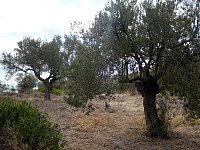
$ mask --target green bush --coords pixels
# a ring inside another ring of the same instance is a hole
[[[131,95],[135,95],[135,88],[134,84],[130,83],[119,83],[115,85],[115,90],[117,90],[117,91],[122,93],[127,92],[131,94]]]
[[[64,92],[64,90],[59,88],[54,88],[51,90],[51,94],[58,95],[62,95]],[[40,83],[38,86],[37,92],[38,91],[41,93],[45,93],[45,88],[43,84],[44,83]]]
[[[52,94],[57,95],[61,95],[65,92],[61,89],[59,89],[53,88],[51,91]]]
[[[15,129],[19,135],[19,138],[21,138],[23,143],[27,143],[33,150],[39,149],[43,149],[56,150],[61,149],[60,143],[61,137],[60,131],[59,130],[56,125],[54,125],[48,121],[47,117],[41,113],[39,111],[37,108],[32,107],[30,103],[24,102],[16,102],[6,99],[0,99],[0,130],[4,127],[10,127]]]
[[[37,89],[38,87],[37,91],[41,93],[45,93],[45,88],[42,82],[38,83]]]
[[[83,107],[81,106],[85,106],[83,105],[87,102],[80,99],[77,97],[75,97],[71,95],[68,95],[64,97],[64,101],[71,106],[78,108]]]

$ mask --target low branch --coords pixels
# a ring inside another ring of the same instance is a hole
[[[37,78],[38,79],[43,82],[44,82],[44,79],[42,77],[41,79],[40,72],[35,70],[34,68],[33,71],[35,75]]]
[[[129,55],[134,58],[137,63],[138,63],[139,67],[140,76],[142,76],[142,61],[141,63],[139,56],[138,58],[138,54],[139,53],[135,52],[135,55],[131,54]]]
[[[19,71],[23,71],[21,72],[27,73],[29,71],[33,71],[33,69],[31,68],[24,69],[8,61],[4,61],[4,64],[7,64],[8,66],[7,68],[9,69],[10,66],[10,70],[12,68],[18,70]]]
[[[157,50],[158,50],[155,61],[155,75],[159,74],[158,73],[158,71],[159,63],[161,55],[165,48],[165,45],[164,47],[165,44],[161,47],[156,49]]]

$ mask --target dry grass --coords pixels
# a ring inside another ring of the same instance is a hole
[[[19,139],[16,132],[11,128],[3,128],[0,132],[0,149],[3,150],[30,150],[30,148]]]
[[[64,149],[77,150],[119,150],[180,150],[199,150],[200,146],[200,126],[198,123],[198,121],[192,124],[187,124],[182,116],[176,116],[171,119],[171,126],[169,134],[171,139],[165,140],[156,139],[148,138],[145,134],[145,122],[143,113],[142,100],[141,96],[130,96],[126,94],[122,95],[117,95],[118,99],[111,100],[110,104],[111,106],[108,110],[104,110],[104,103],[100,101],[96,100],[92,101],[96,109],[96,110],[88,116],[81,112],[81,110],[77,110],[69,106],[62,101],[62,97],[57,96],[53,96],[52,101],[48,102],[41,100],[43,97],[43,95],[36,95],[38,94],[25,97],[42,111],[46,113],[51,121],[57,124],[61,130],[63,134],[63,143],[67,143]]]
[[[115,120],[109,116],[108,112],[102,112],[101,110],[97,110],[93,113],[92,113],[88,116],[87,116],[83,114],[74,118],[71,125],[72,125],[73,129],[84,132],[96,132],[107,131],[114,127],[117,123],[116,120]]]
[[[86,116],[83,114],[74,118],[73,117],[72,123],[71,125],[73,129],[84,132],[90,132],[92,133],[97,132],[101,132],[113,130],[118,130],[123,132],[128,129],[135,128],[136,128],[139,130],[144,130],[145,125],[144,118],[140,117],[134,117],[130,118],[130,116],[126,117],[127,116],[118,116],[118,114],[113,114],[99,109],[97,110],[89,115],[90,116]]]

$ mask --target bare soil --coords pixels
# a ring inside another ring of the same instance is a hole
[[[132,96],[125,94],[115,95],[116,99],[111,100],[110,103],[111,107],[107,110],[104,109],[104,102],[99,100],[93,100],[93,104],[96,110],[87,115],[80,109],[76,109],[66,104],[63,100],[63,96],[53,96],[52,101],[43,101],[42,95],[35,94],[31,95],[21,95],[16,96],[10,95],[14,97],[19,100],[23,98],[31,102],[35,106],[39,108],[42,112],[46,113],[49,118],[53,123],[57,124],[60,129],[63,136],[63,141],[64,149],[75,150],[180,150],[200,150],[200,125],[196,125],[182,124],[181,117],[174,118],[169,132],[169,139],[165,140],[158,139],[154,139],[150,138],[145,135],[145,124],[143,112],[142,99],[140,96]]]

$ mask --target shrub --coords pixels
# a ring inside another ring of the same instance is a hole
[[[64,90],[60,89],[53,88],[51,91],[52,94],[57,95],[62,95],[64,92]]]
[[[83,107],[81,106],[85,106],[83,105],[88,101],[84,101],[80,99],[79,98],[72,95],[68,95],[64,97],[64,101],[71,106],[78,108]]]
[[[21,138],[23,143],[27,143],[33,150],[40,149],[45,149],[54,150],[61,149],[60,143],[61,137],[61,135],[59,130],[56,125],[54,125],[48,121],[47,117],[44,114],[40,113],[38,109],[31,106],[31,104],[26,102],[15,102],[10,100],[4,99],[0,99],[0,129],[1,129],[5,127],[10,127],[15,129],[19,135],[18,139],[19,138]]]
[[[187,113],[189,118],[194,119],[200,119],[200,94],[199,89],[200,77],[199,79],[200,71],[199,66],[200,66],[198,61],[195,62],[189,61],[191,59],[183,59],[179,64],[181,65],[173,66],[168,68],[168,71],[166,71],[165,77],[162,78],[162,85],[163,83],[165,89],[169,90],[171,94],[177,95],[183,99],[184,101],[184,106],[185,110]]]
[[[135,92],[135,86],[133,84],[129,83],[120,83],[116,84],[114,88],[115,88],[115,92],[116,91],[119,93],[125,93],[126,92],[132,95],[133,95],[137,94]]]
[[[56,95],[60,95],[64,94],[64,90],[60,88],[52,88],[51,93],[52,94]],[[38,91],[41,93],[45,93],[45,88],[43,84],[44,83],[39,83],[38,86],[37,92]]]
[[[45,93],[45,89],[43,88],[38,88],[37,91],[41,93]]]

